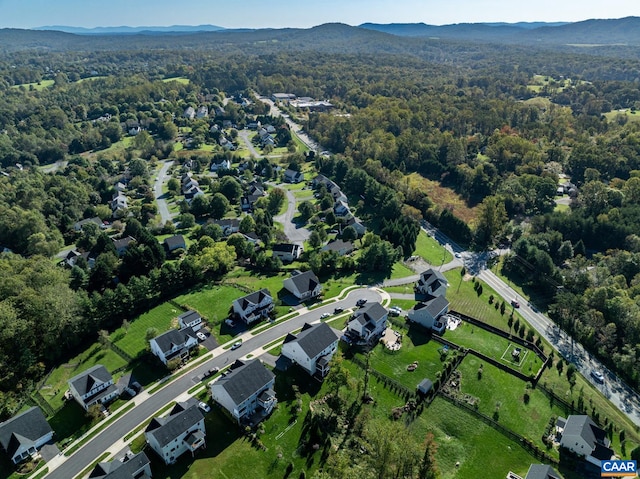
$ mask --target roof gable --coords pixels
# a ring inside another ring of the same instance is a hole
[[[205,418],[196,404],[189,407],[183,405],[179,408],[174,408],[168,417],[165,417],[163,422],[156,421],[152,421],[147,428],[145,432],[154,437],[161,447],[165,446]]]
[[[72,378],[68,381],[81,396],[88,393],[100,384],[112,381],[112,376],[103,365],[97,365]]]
[[[226,377],[218,379],[217,385],[223,387],[236,404],[240,404],[248,398],[268,385],[276,376],[269,370],[258,360],[253,360],[245,363],[238,360]]]
[[[7,452],[12,456],[18,449],[21,445],[30,445],[42,437],[52,432],[52,429],[46,420],[44,415],[39,407],[33,407],[25,411],[0,424],[0,443]]]
[[[173,347],[183,345],[190,337],[195,339],[195,334],[191,327],[186,327],[179,330],[174,329],[169,330],[154,338],[153,339],[164,353],[171,351]]]
[[[296,341],[304,352],[309,358],[313,358],[332,344],[338,341],[339,337],[331,327],[325,323],[318,323],[320,324],[312,325],[306,324],[302,331],[295,337],[294,341]]]

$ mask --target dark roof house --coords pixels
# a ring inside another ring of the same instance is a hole
[[[21,413],[0,424],[0,443],[11,459],[16,464],[30,456],[35,454],[40,447],[50,441],[53,436],[53,430],[45,419],[44,415],[39,407],[33,407]]]
[[[95,467],[89,476],[89,479],[147,479],[151,478],[150,462],[144,451],[134,455],[130,452],[123,457],[109,462],[99,462]]]

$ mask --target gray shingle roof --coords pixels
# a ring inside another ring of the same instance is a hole
[[[173,329],[169,330],[154,338],[155,342],[157,343],[163,353],[169,352],[175,344],[176,346],[183,345],[189,337],[196,337],[191,327],[186,327],[179,330]]]
[[[608,447],[608,441],[605,432],[594,423],[588,415],[570,415],[568,418],[564,428],[563,438],[570,436],[580,436],[594,449],[597,443],[606,443]]]
[[[318,323],[320,324],[313,325],[305,324],[302,331],[296,336],[286,342],[297,341],[302,349],[309,358],[313,358],[339,339],[339,335],[328,325],[325,323]],[[291,335],[286,338],[289,339]]]
[[[422,302],[414,306],[414,310],[426,308],[430,315],[435,318],[439,313],[449,305],[449,301],[443,296],[439,296],[433,297],[433,296]]]
[[[107,382],[112,381],[112,377],[111,375],[104,366],[99,364],[75,376],[68,381],[80,395],[88,394],[97,384],[101,384]]]
[[[192,322],[196,321],[199,319],[201,319],[201,315],[197,312],[192,310],[189,310],[185,312],[178,316],[179,321],[181,320],[184,324],[188,324]]]
[[[281,243],[279,244],[275,244],[272,249],[272,251],[277,252],[289,253],[293,254],[294,252],[298,247],[298,245],[285,243]]]
[[[44,415],[39,407],[33,407],[0,424],[0,444],[12,458],[14,454],[21,445],[28,445],[32,444],[37,440],[50,433],[52,429],[46,420]]]
[[[524,479],[563,479],[551,466],[543,464],[532,464],[529,469]]]
[[[117,460],[99,463],[92,472],[89,477],[91,479],[134,479],[134,474],[141,469],[150,463],[149,459],[143,451],[124,461]],[[150,477],[145,474],[143,474],[140,478],[140,479]]]
[[[448,282],[446,278],[442,273],[431,268],[430,268],[422,273],[421,274],[419,282],[425,286],[432,291],[438,289],[441,285],[448,286]]]
[[[178,437],[200,421],[205,418],[196,404],[186,408],[184,404],[177,404],[168,417],[160,418],[154,418],[149,425],[145,432],[154,437],[160,446],[163,447]]]
[[[353,313],[358,316],[364,316],[367,321],[379,322],[382,318],[388,314],[388,312],[380,303],[376,302],[368,302]]]
[[[170,250],[172,250],[178,248],[183,247],[186,245],[184,237],[181,235],[175,235],[165,239],[163,243]]]
[[[258,360],[254,360],[244,363],[237,360],[235,366],[225,377],[218,380],[217,384],[223,387],[236,404],[240,404],[248,398],[263,388],[276,377],[270,370],[269,370]]]
[[[249,294],[236,300],[241,307],[243,311],[247,309],[248,306],[254,304],[258,304],[267,296],[271,297],[270,291],[265,288],[260,290]]]
[[[312,291],[320,284],[319,280],[313,271],[309,271],[311,270],[292,276],[291,278],[294,284],[300,293]]]

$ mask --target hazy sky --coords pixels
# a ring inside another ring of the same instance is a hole
[[[617,18],[640,15],[640,2],[636,0],[362,0],[242,0],[22,0],[0,0],[0,27],[28,28],[46,25],[58,25],[92,27],[101,26],[152,26],[213,24],[229,28],[246,27],[252,28],[271,27],[308,27],[329,22],[339,22],[355,25],[366,22],[384,23],[401,22],[421,22],[438,25],[464,22],[577,21],[593,18]]]

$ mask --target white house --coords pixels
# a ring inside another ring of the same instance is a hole
[[[192,328],[187,327],[179,330],[172,329],[150,340],[150,344],[151,352],[159,358],[162,363],[166,365],[168,361],[177,357],[185,359],[188,355],[190,350],[198,345],[197,337]]]
[[[284,173],[283,179],[285,183],[292,183],[296,184],[301,182],[304,180],[304,176],[301,172],[290,169],[287,169]]]
[[[133,454],[130,450],[122,458],[107,462],[99,462],[92,471],[89,476],[90,479],[147,479],[152,477],[149,459],[143,451],[137,454]]]
[[[223,234],[225,237],[235,233],[239,232],[240,220],[237,218],[230,219],[226,219],[216,220],[212,223],[219,225],[222,229]]]
[[[185,403],[177,403],[167,417],[154,417],[145,431],[146,442],[163,460],[167,464],[174,464],[178,457],[189,450],[193,455],[197,449],[206,447],[206,433],[203,414],[196,404],[189,406]]]
[[[190,106],[184,110],[183,117],[192,120],[195,118],[196,112],[194,108]]]
[[[219,170],[227,170],[231,169],[231,161],[228,159],[222,158],[218,158],[220,159],[213,159],[210,166],[210,171],[212,172],[216,172]]]
[[[178,316],[178,323],[181,329],[187,328],[191,328],[195,333],[201,329],[203,320],[201,316],[197,311],[189,310]]]
[[[415,286],[415,291],[430,296],[438,296],[445,295],[449,285],[447,279],[442,273],[431,268],[430,268],[423,272],[422,272],[418,281]]]
[[[0,443],[15,465],[29,457],[34,456],[42,446],[52,440],[54,432],[46,420],[44,415],[39,407],[31,407],[31,408],[15,416],[0,424]]]
[[[68,383],[71,394],[82,407],[87,411],[93,404],[105,404],[116,398],[119,393],[118,388],[114,385],[112,376],[103,365],[98,364],[68,380]]]
[[[233,311],[247,324],[251,324],[268,316],[270,312],[274,309],[274,302],[269,290],[265,288],[249,294],[233,301]]]
[[[426,300],[418,303],[410,310],[408,311],[407,316],[410,321],[419,324],[428,329],[432,329],[435,323],[440,317],[448,312],[449,302],[444,296],[429,296]]]
[[[348,255],[354,251],[354,245],[350,242],[346,242],[342,240],[335,240],[322,247],[321,250],[322,252],[327,251],[334,251],[340,256]]]
[[[130,244],[136,241],[134,237],[128,236],[123,238],[118,239],[112,238],[113,243],[116,250],[117,255],[120,257],[124,255]]]
[[[91,223],[96,225],[100,228],[102,228],[103,224],[102,220],[98,217],[92,217],[94,218],[90,218],[84,219],[79,221],[74,224],[74,231],[79,232],[83,230],[84,226]]]
[[[316,275],[311,271],[307,271],[302,273],[298,271],[293,271],[292,276],[284,280],[283,287],[296,297],[299,301],[305,301],[317,297],[322,292],[322,287],[320,282]]]
[[[379,302],[369,302],[362,306],[353,313],[353,317],[348,323],[345,335],[350,341],[359,344],[370,344],[383,334],[386,328],[388,314],[388,310],[382,306]]]
[[[610,448],[611,443],[607,436],[605,431],[596,425],[590,417],[586,415],[571,415],[566,419],[559,417],[556,424],[556,430],[560,435],[561,459],[563,454],[563,450],[567,450],[576,455],[583,458],[586,463],[587,468],[596,472],[600,471],[601,461],[613,459],[614,451]]]
[[[196,113],[196,118],[200,119],[205,118],[209,116],[209,111],[207,107],[207,106],[203,106],[205,105],[199,107]]]
[[[305,324],[300,332],[296,335],[289,333],[285,339],[281,349],[281,354],[292,361],[297,364],[312,376],[316,375],[323,379],[329,371],[329,362],[337,350],[337,346],[340,336],[338,332],[325,323],[319,323],[315,325]]]
[[[291,262],[299,258],[303,251],[302,246],[295,244],[281,243],[273,245],[273,256],[278,258],[284,262]]]
[[[277,399],[274,391],[275,375],[258,360],[253,360],[245,362],[238,360],[231,366],[231,370],[226,376],[222,377],[211,383],[211,392],[213,400],[225,408],[238,423],[256,424],[269,415],[277,403]]]

